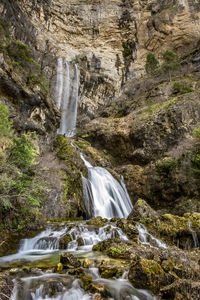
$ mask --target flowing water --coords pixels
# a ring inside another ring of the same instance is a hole
[[[194,244],[194,248],[199,248],[200,244],[199,243],[198,237],[196,232],[193,230],[191,221],[189,219],[188,221],[188,227],[192,235],[193,240]]]
[[[110,219],[114,217],[125,218],[129,215],[132,209],[132,204],[127,191],[122,177],[121,181],[121,185],[105,168],[99,167],[93,167],[81,153],[81,157],[85,164],[88,169],[88,179],[82,176],[83,188],[83,192],[86,205],[89,217],[93,217],[99,216]]]
[[[59,250],[59,242],[62,237],[67,234],[71,236],[72,241],[68,244],[68,248],[64,251],[72,252],[75,255],[81,255],[83,258],[86,252],[91,252],[92,246],[103,240],[113,237],[117,237],[123,240],[127,240],[126,235],[118,228],[111,224],[107,224],[101,228],[89,225],[85,223],[72,223],[58,227],[51,226],[33,238],[22,240],[19,249],[18,254],[23,253],[23,258],[30,259],[38,255],[41,256],[41,251],[44,256],[49,255]],[[69,273],[63,274],[49,273],[48,270],[46,273],[34,268],[32,276],[17,278],[14,281],[14,288],[10,300],[43,300],[47,299],[52,300],[78,300],[82,299],[89,300],[95,299],[93,294],[89,294],[82,289],[80,280],[67,274]],[[120,279],[110,280],[101,278],[97,268],[93,265],[88,269],[84,269],[87,275],[91,275],[95,284],[103,286],[108,296],[106,299],[123,300],[149,300],[158,299],[149,292],[144,290],[136,289],[132,286],[126,278],[127,276],[127,270]],[[4,263],[16,258],[16,255],[0,258],[0,267],[4,261]],[[81,237],[83,241],[83,246],[78,246],[77,239]]]
[[[60,127],[58,130],[58,134],[62,134],[67,137],[71,137],[75,134],[77,114],[78,102],[79,78],[79,71],[77,65],[71,63],[67,61],[62,58],[58,58],[57,75],[56,90],[55,101],[57,106],[61,113],[61,118]]]
[[[136,227],[138,229],[139,235],[139,239],[143,245],[144,244],[149,245],[149,246],[159,248],[167,248],[167,245],[163,242],[160,240],[156,238],[151,234],[148,231],[146,227],[142,224],[137,224]]]

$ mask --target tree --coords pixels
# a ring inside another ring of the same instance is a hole
[[[167,72],[168,72],[170,81],[171,81],[171,72],[180,68],[180,61],[179,56],[175,53],[169,50],[166,50],[163,55],[163,60],[162,69]]]
[[[158,74],[159,67],[159,63],[154,54],[152,53],[148,53],[147,55],[145,67],[147,74],[151,74],[149,75],[154,76]]]

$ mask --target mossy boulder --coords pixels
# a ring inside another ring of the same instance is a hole
[[[94,283],[91,276],[90,275],[86,275],[81,277],[81,282],[82,288],[86,291],[90,293],[94,293],[98,290],[95,287]]]
[[[135,242],[138,242],[138,231],[136,227],[135,226],[135,222],[132,222],[132,220],[120,219],[116,222],[117,227],[118,227],[125,233],[128,238]]]
[[[130,260],[131,258],[130,253],[131,255],[131,250],[133,250],[131,247],[135,245],[130,241],[127,241],[116,238],[112,238],[99,242],[98,244],[94,245],[92,250],[95,251],[100,251],[107,254],[110,257],[116,258],[120,258]]]
[[[139,221],[142,219],[148,220],[155,221],[159,218],[159,216],[156,211],[153,210],[147,203],[147,202],[142,199],[138,199],[133,208],[132,211],[128,217],[128,220],[132,220]]]
[[[81,268],[77,268],[73,269],[70,269],[68,272],[69,275],[75,276],[79,278],[82,278],[80,277],[85,276],[85,273],[83,269]]]
[[[129,279],[134,286],[134,287],[139,288],[149,289],[154,293],[158,293],[160,289],[160,287],[164,286],[168,280],[168,279],[163,269],[160,264],[155,261],[137,257],[131,264],[128,276]]]
[[[85,268],[89,268],[93,263],[94,262],[88,259],[89,258],[84,258],[83,263],[82,261],[82,266]]]
[[[81,262],[75,257],[72,254],[68,253],[62,253],[60,258],[60,262],[63,266],[63,268],[71,269],[72,268],[79,268],[81,266]]]
[[[79,246],[83,246],[84,245],[84,241],[82,237],[79,237],[76,241],[78,245]]]
[[[115,262],[108,259],[102,261],[99,267],[99,270],[101,277],[109,279],[108,278],[118,277],[122,276],[123,272],[123,264],[120,268],[120,264],[121,263],[117,264]]]
[[[59,249],[62,250],[66,250],[68,246],[69,242],[73,241],[72,240],[71,236],[69,235],[71,234],[66,234],[66,235],[61,238],[60,237],[59,244]]]
[[[108,219],[100,217],[100,216],[93,218],[87,221],[86,224],[98,227],[103,227],[108,221]]]

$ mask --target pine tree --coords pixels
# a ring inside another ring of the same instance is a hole
[[[158,74],[159,67],[159,63],[154,54],[153,53],[149,53],[147,56],[145,67],[147,74],[152,75],[150,76],[154,76]]]
[[[170,81],[171,81],[171,72],[180,68],[180,61],[179,56],[175,53],[169,50],[166,50],[163,55],[163,61],[162,68],[163,70],[168,72]]]

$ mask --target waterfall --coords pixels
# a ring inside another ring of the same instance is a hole
[[[86,160],[81,153],[81,157],[85,164],[88,169],[88,179],[82,176],[83,188],[83,192],[85,200],[86,208],[88,212],[89,217],[93,217],[100,216],[109,219],[113,217],[126,218],[132,210],[132,204],[127,191],[122,177],[121,181],[121,185],[105,168],[99,167],[94,167]]]
[[[58,134],[63,134],[68,137],[72,137],[75,133],[76,125],[77,114],[78,102],[79,78],[79,71],[77,65],[69,62],[61,58],[58,58],[57,72],[56,89],[55,101],[57,106],[61,113],[61,118],[60,127],[58,130]]]
[[[199,242],[198,238],[197,233],[193,230],[192,225],[190,220],[188,220],[188,227],[192,235],[193,240],[194,244],[194,245],[195,248],[199,248]]]

